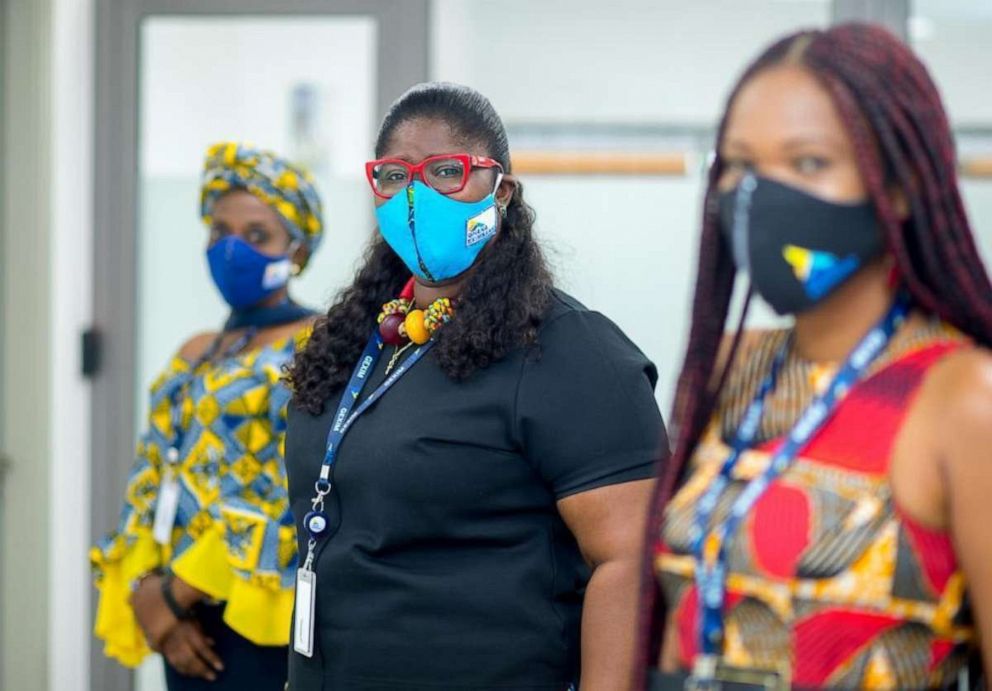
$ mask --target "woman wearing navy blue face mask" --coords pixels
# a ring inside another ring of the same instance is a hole
[[[487,99],[467,87],[433,82],[412,88],[393,105],[380,128],[374,159],[366,167],[380,228],[353,283],[317,324],[307,347],[294,361],[286,459],[301,551],[290,663],[291,689],[566,689],[581,680],[584,689],[623,689],[633,650],[631,623],[639,578],[637,560],[652,466],[667,453],[664,429],[653,395],[655,368],[613,323],[556,289],[532,233],[533,215],[511,170],[505,129]]]
[[[645,590],[641,671],[651,689],[972,689],[986,686],[976,677],[992,663],[992,543],[989,539],[992,423],[992,292],[958,188],[953,137],[936,86],[912,50],[879,26],[850,24],[786,35],[752,62],[732,92],[719,131],[705,200],[692,328],[678,395],[679,440],[656,497],[647,556],[655,576]],[[723,331],[735,284],[735,266],[765,302],[792,322],[789,329]]]
[[[92,550],[100,597],[95,632],[106,643],[105,652],[127,666],[136,666],[151,649],[165,657],[168,689],[282,689],[286,678],[286,647],[296,563],[295,534],[287,498],[282,452],[288,391],[281,381],[282,370],[305,335],[314,313],[289,299],[288,280],[300,272],[322,237],[321,204],[308,174],[276,156],[238,143],[221,143],[208,149],[201,190],[201,215],[209,230],[206,258],[215,285],[232,310],[221,332],[197,335],[184,345],[152,386],[149,425],[140,442],[118,528]]]

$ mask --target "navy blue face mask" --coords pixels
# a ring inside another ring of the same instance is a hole
[[[870,201],[851,204],[829,202],[787,185],[748,172],[734,189],[720,195],[721,230],[733,253],[735,264],[739,270],[748,272],[755,290],[779,314],[796,314],[810,309],[831,294],[862,267],[883,253],[884,244],[873,205]]]
[[[254,306],[286,285],[291,274],[291,261],[288,254],[273,256],[263,254],[239,237],[229,235],[216,242],[208,249],[206,254],[212,278],[225,301],[234,309],[241,309]]]

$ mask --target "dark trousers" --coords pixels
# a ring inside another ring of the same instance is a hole
[[[222,621],[223,606],[215,605],[197,606],[196,613],[206,635],[215,641],[215,650],[224,665],[224,670],[218,673],[217,681],[212,682],[205,679],[183,676],[165,661],[166,684],[169,691],[283,691],[287,677],[288,649],[283,646],[258,646],[235,632]]]

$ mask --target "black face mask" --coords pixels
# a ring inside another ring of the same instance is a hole
[[[847,204],[829,202],[792,187],[748,173],[735,188],[720,195],[721,230],[733,251],[734,261],[738,269],[749,273],[755,290],[778,314],[795,314],[808,310],[833,292],[859,269],[882,253],[884,244],[872,203]]]

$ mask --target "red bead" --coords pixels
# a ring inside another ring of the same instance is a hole
[[[406,315],[402,314],[392,314],[385,317],[379,327],[380,334],[386,344],[397,346],[404,344],[407,339],[400,331],[400,326],[403,325]]]

